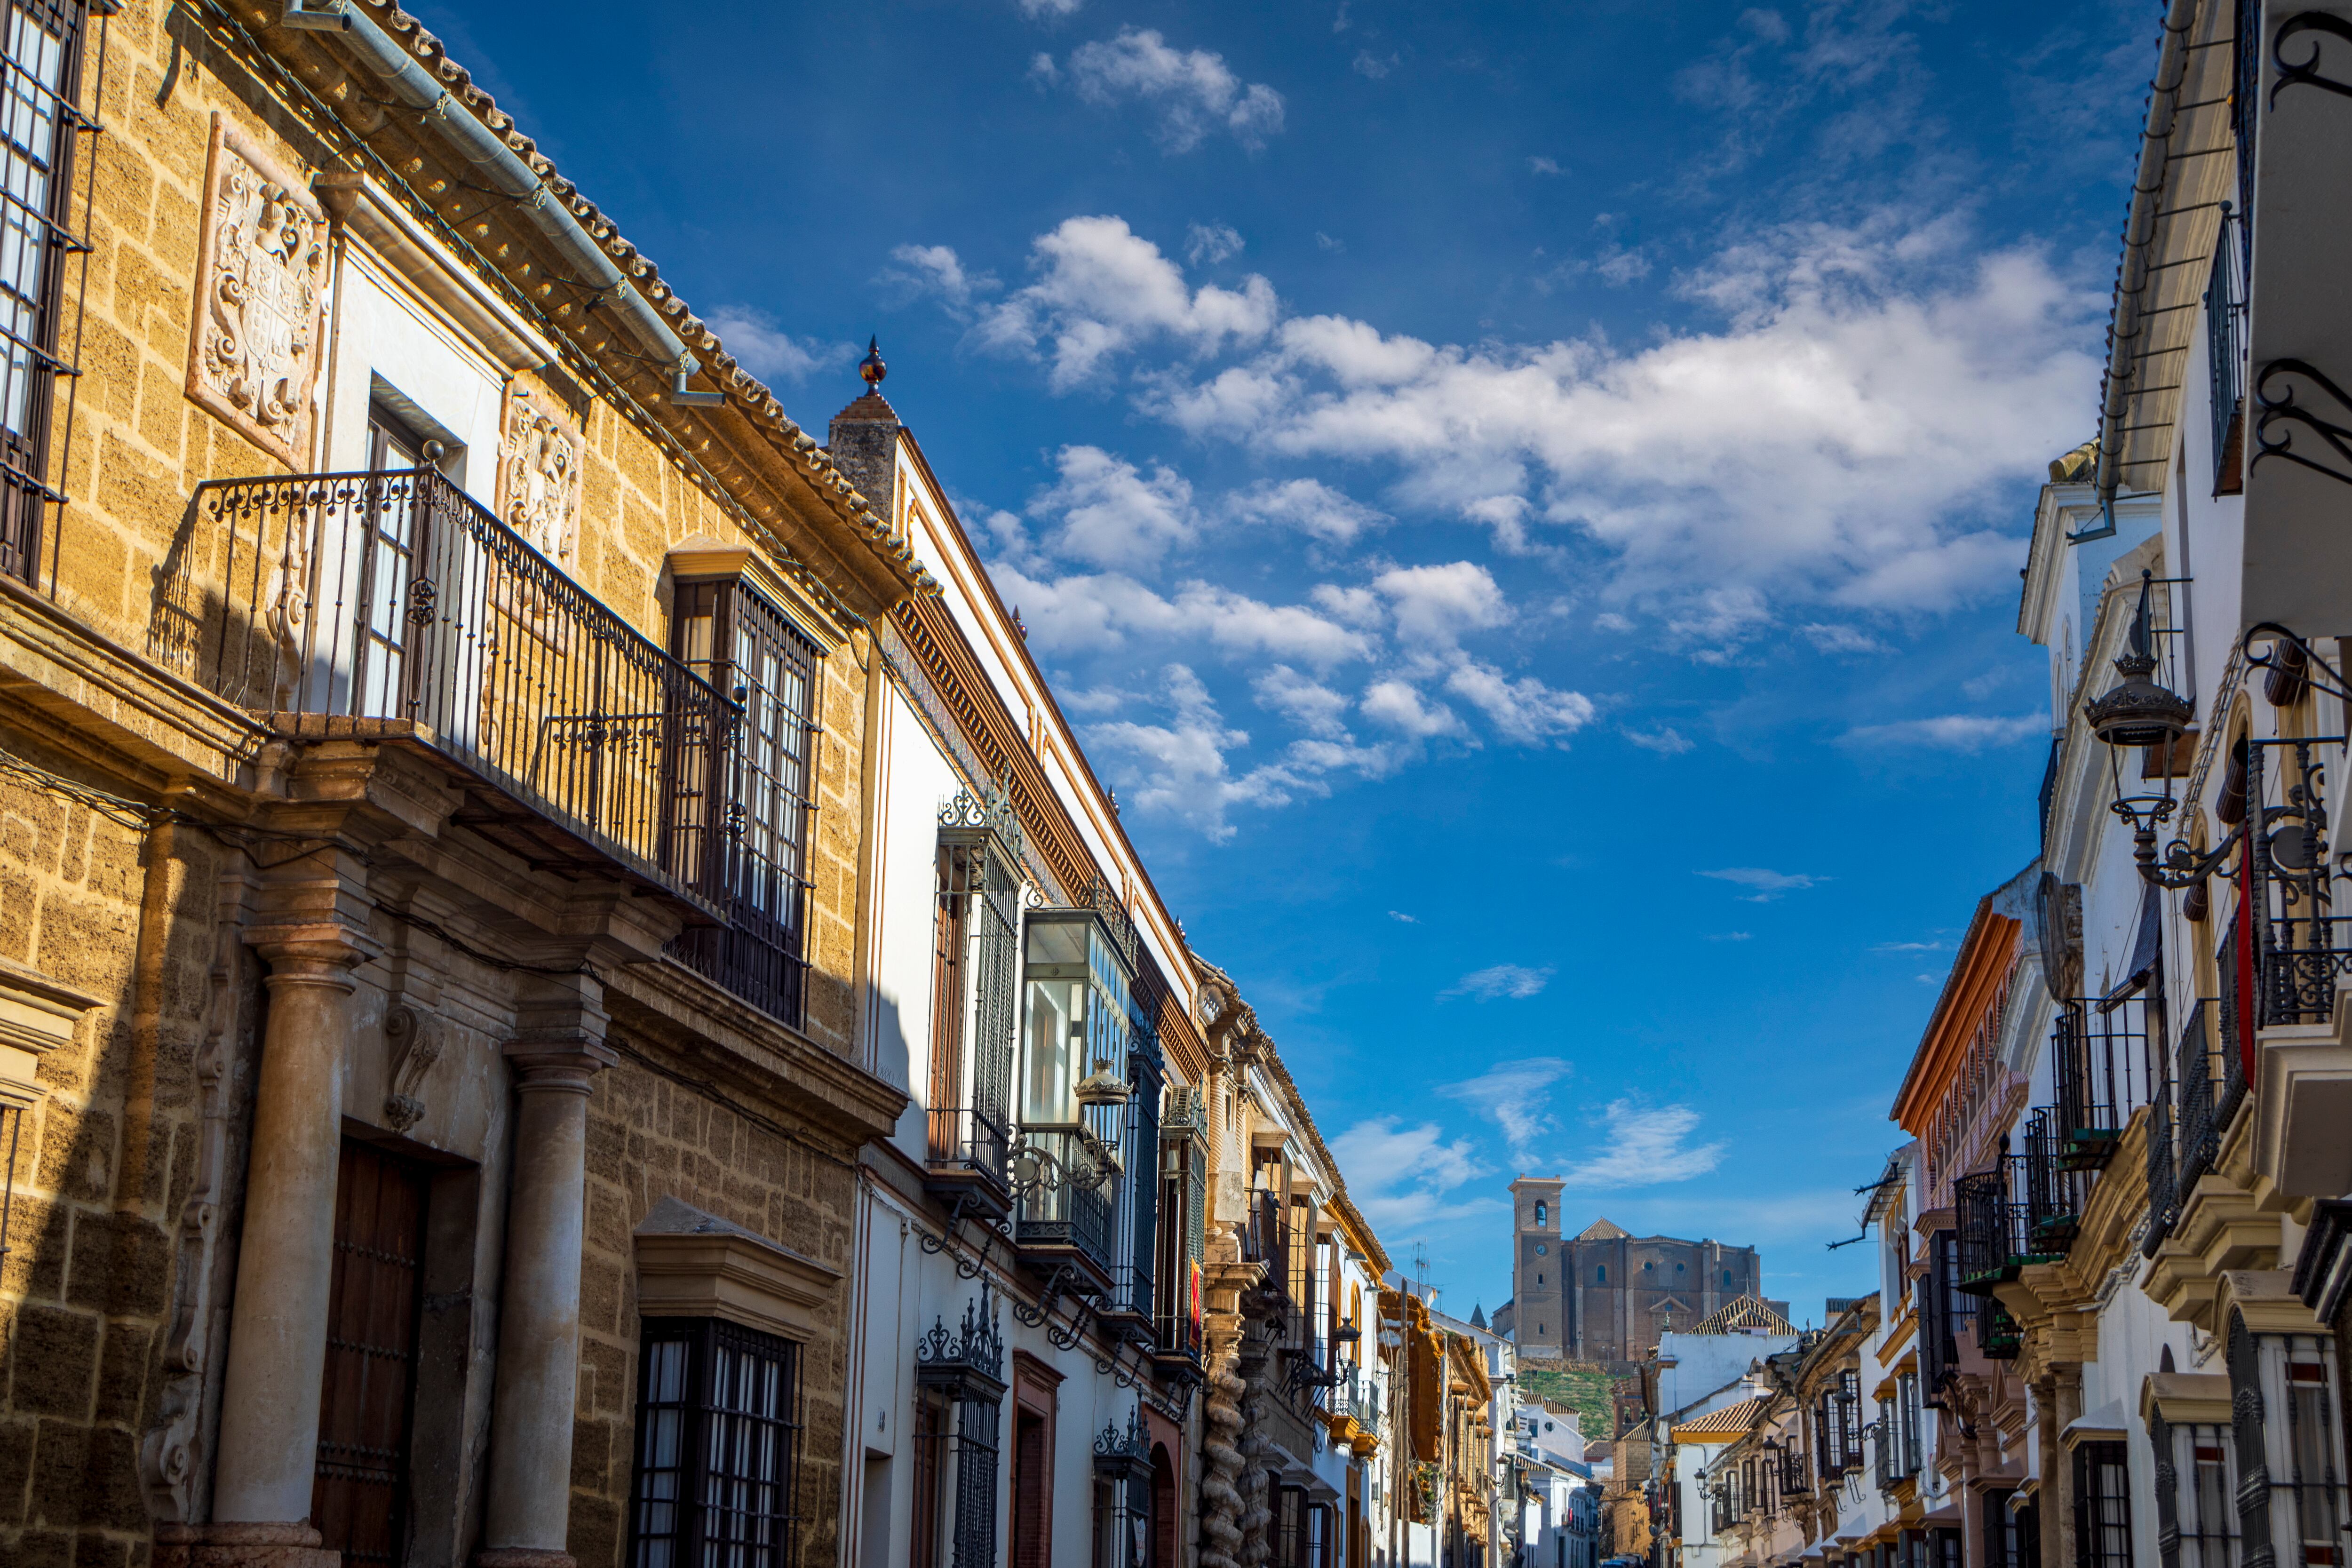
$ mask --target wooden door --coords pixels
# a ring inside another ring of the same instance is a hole
[[[423,1169],[368,1144],[345,1141],[339,1166],[328,1347],[320,1398],[320,1421],[311,1516],[328,1551],[341,1551],[345,1568],[392,1567],[401,1560],[409,1479],[409,1438],[415,1388],[427,1178]]]

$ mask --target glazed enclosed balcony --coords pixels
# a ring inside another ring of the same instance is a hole
[[[362,740],[418,747],[446,764],[465,800],[454,819],[530,863],[587,875],[626,875],[683,898],[715,918],[723,901],[727,840],[742,823],[730,776],[740,707],[599,601],[435,468],[268,477],[205,482],[192,499],[188,523],[169,559],[149,637],[151,656],[293,741]],[[777,904],[799,899],[797,886],[774,890]]]
[[[1132,925],[1107,889],[1097,886],[1087,903],[1031,910],[1024,936],[1024,1015],[1019,1107],[1020,1138],[1013,1152],[1013,1184],[1019,1200],[1014,1239],[1044,1263],[1081,1262],[1107,1290],[1129,1277],[1133,1255],[1121,1256],[1120,1218],[1127,1198],[1132,1043],[1137,1021],[1132,992],[1137,951]]]

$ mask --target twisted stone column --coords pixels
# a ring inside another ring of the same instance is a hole
[[[572,1457],[579,1358],[579,1306],[584,1222],[585,1139],[588,1100],[594,1076],[618,1058],[602,1041],[602,1014],[592,1028],[530,1030],[506,1047],[518,1071],[518,1104],[492,1415],[489,1473],[480,1568],[573,1568],[567,1548]]]

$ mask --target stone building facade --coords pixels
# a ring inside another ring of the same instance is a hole
[[[742,1419],[776,1436],[760,1529],[789,1529],[804,1562],[835,1556],[846,1388],[845,1293],[858,1148],[891,1128],[906,1097],[856,1065],[858,900],[872,623],[930,584],[888,523],[415,23],[385,5],[166,7],[11,6],[8,68],[39,106],[5,222],[36,232],[7,389],[0,533],[0,1147],[12,1154],[0,1295],[0,1557],[14,1563],[619,1563],[649,1394],[692,1431]],[[759,1369],[761,1398],[722,1415],[710,1393],[722,1365]]]
[[[27,315],[0,380],[0,1562],[219,1568],[602,1568],[661,1556],[794,1566],[1072,1562],[1168,1568],[1220,1552],[1370,1568],[1400,1487],[1378,1307],[1386,1264],[1289,1077],[1234,986],[1189,951],[869,358],[865,390],[820,438],[800,427],[416,21],[378,0],[157,5],[10,5],[6,66],[41,108],[0,210]],[[1064,1048],[1059,1109],[1003,1101],[1015,1049]],[[1090,984],[1083,1042],[1030,1029],[1052,984]],[[1249,1453],[1238,1477],[1202,1458],[1204,1429]],[[1097,945],[1062,973],[1046,948],[1076,931]]]
[[[1662,1237],[1636,1237],[1602,1217],[1574,1236],[1566,1235],[1559,1215],[1562,1181],[1521,1175],[1510,1184],[1513,1211],[1513,1298],[1496,1321],[1524,1357],[1607,1363],[1635,1362],[1648,1355],[1669,1322],[1688,1328],[1740,1298],[1760,1296],[1760,1258],[1755,1248]]]

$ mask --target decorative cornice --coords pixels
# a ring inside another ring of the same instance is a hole
[[[646,1317],[716,1317],[803,1342],[816,1338],[821,1315],[835,1306],[843,1272],[735,1224],[696,1209],[671,1196],[657,1202],[634,1233],[638,1312]]]
[[[845,1159],[865,1141],[889,1137],[909,1100],[907,1094],[679,964],[665,960],[617,968],[606,977],[605,1002],[635,1042],[663,1045],[699,1075],[728,1079],[759,1099],[804,1121],[812,1133],[837,1145]]]

